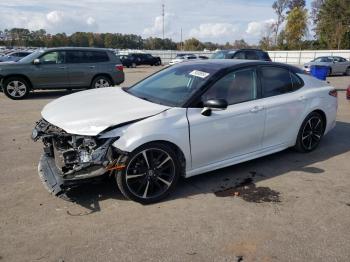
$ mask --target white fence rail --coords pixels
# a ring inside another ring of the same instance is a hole
[[[269,55],[274,62],[279,62],[291,64],[303,64],[317,57],[322,56],[340,56],[350,60],[350,50],[307,50],[303,51],[268,51]],[[119,53],[143,52],[152,54],[152,55],[161,57],[164,64],[168,64],[170,60],[174,58],[178,53],[192,53],[198,55],[202,55],[210,57],[214,52],[194,51],[193,52],[189,51],[160,50],[123,50]]]

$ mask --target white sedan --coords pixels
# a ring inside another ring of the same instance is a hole
[[[335,126],[337,109],[337,91],[326,83],[304,74],[300,69],[282,64],[258,61],[230,60],[204,60],[179,64],[165,69],[149,77],[129,88],[112,87],[85,91],[62,97],[48,104],[42,111],[42,118],[37,124],[31,136],[35,140],[41,138],[44,143],[44,151],[39,164],[39,174],[47,189],[54,195],[58,195],[81,183],[108,175],[116,178],[119,189],[128,198],[143,204],[153,203],[166,197],[175,187],[180,176],[189,177],[277,152],[293,146],[300,152],[310,152],[318,147],[323,136]]]

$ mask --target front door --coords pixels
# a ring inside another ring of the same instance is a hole
[[[48,52],[44,54],[40,57],[40,63],[32,66],[34,67],[32,81],[35,88],[64,88],[69,86],[69,82],[67,70],[67,66],[65,62],[65,51],[51,51],[53,52]]]
[[[218,98],[225,99],[229,104],[226,110],[218,111],[212,111],[211,116],[205,116],[201,114],[202,108],[188,108],[188,117],[190,128],[190,138],[192,158],[192,169],[200,168],[212,164],[220,164],[220,161],[224,161],[259,150],[261,146],[264,128],[265,115],[265,111],[258,97],[258,85],[256,68],[251,68],[241,69],[229,73],[214,84],[202,97],[202,101]]]

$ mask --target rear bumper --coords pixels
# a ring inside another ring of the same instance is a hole
[[[113,84],[116,85],[118,85],[124,82],[125,78],[125,76],[124,72],[120,71],[121,72],[117,72],[112,75]]]

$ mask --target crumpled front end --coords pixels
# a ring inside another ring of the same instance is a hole
[[[41,139],[44,146],[44,152],[40,160],[38,167],[39,175],[43,183],[50,193],[55,195],[59,195],[63,193],[68,189],[74,186],[93,179],[99,178],[106,174],[108,174],[114,164],[120,153],[116,152],[110,145],[119,138],[102,138],[90,136],[85,136],[70,134],[42,119],[36,125],[32,133],[32,139],[35,141]]]

